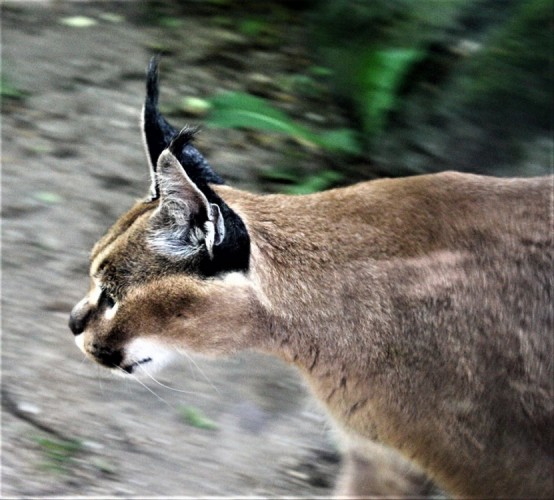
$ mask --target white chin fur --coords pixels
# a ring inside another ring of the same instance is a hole
[[[157,372],[167,365],[176,356],[173,350],[166,347],[160,342],[153,339],[138,338],[130,342],[125,349],[125,358],[124,367],[132,367],[130,372],[134,375],[151,374]]]

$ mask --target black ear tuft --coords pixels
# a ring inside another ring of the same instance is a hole
[[[190,178],[202,191],[208,183],[217,184],[224,184],[223,180],[216,174],[199,151],[191,143],[193,137],[196,132],[195,128],[186,127],[180,132],[167,121],[160,112],[158,107],[159,95],[159,78],[158,73],[159,57],[153,57],[148,65],[146,83],[146,96],[142,116],[143,138],[150,167],[152,180],[151,195],[153,199],[159,197],[159,190],[155,180],[155,172],[158,159],[162,152],[169,147],[173,140],[176,139],[171,151],[181,164]]]
[[[200,129],[196,127],[185,126],[173,140],[169,146],[171,151],[181,164],[189,176],[197,185],[204,192],[208,184],[224,184],[223,180],[212,168],[203,156],[191,143]]]
[[[168,123],[166,119],[162,116],[158,109],[159,93],[159,80],[158,73],[159,57],[153,57],[150,61],[147,72],[146,87],[146,95],[143,112],[143,131],[145,144],[151,167],[154,170],[158,159],[163,150],[167,148],[172,139],[177,135],[178,130]]]
[[[191,127],[187,125],[174,137],[169,146],[171,153],[178,159],[183,155],[183,151],[185,147],[191,144],[194,139],[195,134],[200,130],[196,127]]]

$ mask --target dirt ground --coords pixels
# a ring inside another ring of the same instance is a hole
[[[9,2],[2,5],[2,70],[9,83],[25,94],[23,99],[7,99],[2,107],[2,497],[108,496],[112,497],[253,495],[258,496],[329,496],[339,463],[328,421],[309,396],[296,373],[276,360],[249,354],[223,361],[186,360],[159,375],[158,381],[137,382],[118,378],[82,358],[67,327],[68,312],[86,291],[88,251],[99,236],[133,201],[147,193],[148,176],[139,128],[145,66],[150,56],[161,47],[170,54],[162,61],[162,100],[168,104],[183,96],[208,96],[225,89],[246,89],[250,83],[269,85],[272,77],[310,63],[294,41],[302,35],[301,27],[288,27],[287,42],[276,47],[252,46],[241,34],[214,22],[208,13],[191,10],[190,15],[179,14],[179,23],[172,31],[158,23],[148,23],[147,2]],[[228,130],[210,129],[203,132],[199,146],[219,172],[233,185],[261,191],[256,171],[288,160],[280,142]],[[61,21],[78,15],[94,21],[91,27],[75,27]],[[333,119],[323,105],[313,122]],[[300,102],[291,101],[293,113],[305,113]],[[310,156],[300,154],[294,161],[309,164]]]

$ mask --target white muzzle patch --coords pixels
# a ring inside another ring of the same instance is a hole
[[[131,341],[124,349],[124,362],[121,364],[124,371],[138,375],[143,371],[148,374],[152,374],[159,371],[176,357],[175,351],[165,346],[159,341],[152,339],[138,338]]]
[[[76,335],[74,339],[77,346],[84,354],[86,354],[84,346],[84,333],[80,333],[82,334]]]

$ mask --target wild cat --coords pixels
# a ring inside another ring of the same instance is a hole
[[[488,497],[553,497],[554,438],[552,265],[553,261],[553,178],[503,179],[450,172],[399,179],[378,180],[304,196],[258,195],[226,186],[192,144],[192,129],[176,130],[158,111],[158,61],[153,60],[148,68],[146,101],[143,111],[143,133],[152,180],[149,194],[121,217],[91,251],[89,293],[73,308],[69,324],[83,353],[106,367],[133,374],[138,366],[159,367],[177,350],[225,356],[247,348],[275,354],[298,368],[344,435],[344,473],[337,484],[337,495],[426,495],[434,492],[431,480],[450,495]]]

